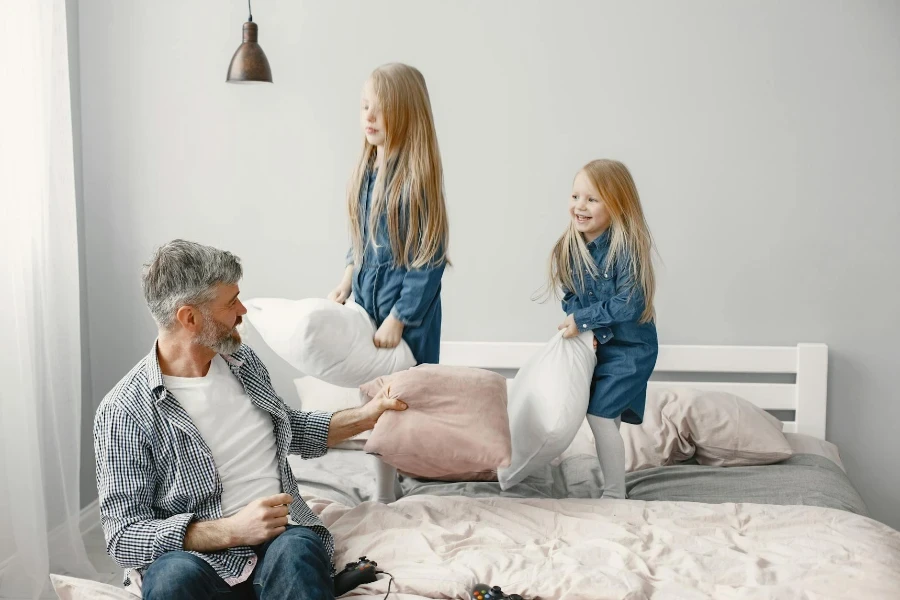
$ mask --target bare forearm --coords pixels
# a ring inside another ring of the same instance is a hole
[[[354,265],[347,265],[344,273],[342,278],[341,285],[350,288],[352,285],[352,281],[354,269]]]
[[[330,446],[334,445],[370,429],[374,427],[377,417],[372,415],[372,410],[367,410],[364,406],[359,408],[349,409],[337,412],[333,414],[330,423],[327,444]]]
[[[219,520],[196,521],[190,524],[186,531],[183,543],[184,550],[200,552],[215,552],[241,545],[231,530],[229,519],[217,519]]]

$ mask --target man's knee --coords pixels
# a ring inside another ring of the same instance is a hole
[[[267,548],[254,577],[254,583],[258,597],[267,600],[275,598],[306,598],[320,600],[333,600],[333,582],[331,576],[331,562],[321,538],[310,528],[298,526],[289,528],[271,542]]]
[[[272,542],[265,555],[266,562],[271,562],[271,558],[280,561],[287,559],[296,558],[304,562],[321,563],[327,563],[328,557],[324,544],[319,536],[309,527],[296,526],[289,528]]]
[[[142,588],[142,597],[146,600],[176,600],[180,598],[206,598],[212,596],[216,590],[216,580],[218,576],[210,565],[200,558],[187,552],[181,551],[173,551],[164,554],[147,568],[143,575]]]

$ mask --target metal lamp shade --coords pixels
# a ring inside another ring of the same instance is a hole
[[[246,83],[273,82],[271,69],[266,56],[258,42],[258,26],[252,21],[243,23],[243,41],[233,56],[229,67],[226,81],[232,83]]]

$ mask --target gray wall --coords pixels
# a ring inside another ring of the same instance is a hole
[[[900,4],[883,2],[478,2],[360,2],[257,2],[254,16],[276,80],[273,86],[228,86],[223,79],[246,16],[242,2],[80,0],[80,33],[85,227],[94,402],[150,349],[155,331],[139,296],[139,267],[157,244],[179,236],[231,249],[245,260],[244,297],[324,295],[339,279],[346,245],[345,184],[359,147],[358,100],[361,84],[373,66],[403,60],[421,68],[429,82],[447,179],[454,267],[445,278],[444,340],[544,341],[562,318],[558,307],[528,299],[542,283],[548,250],[565,224],[567,194],[576,169],[593,157],[617,157],[633,169],[660,252],[658,310],[661,341],[674,344],[789,344],[825,341],[831,348],[828,431],[874,516],[900,529],[900,440],[893,434],[900,412],[895,382],[900,324],[893,308],[898,294],[900,203]],[[261,347],[283,393],[291,397],[291,371]]]

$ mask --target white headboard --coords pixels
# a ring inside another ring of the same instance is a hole
[[[655,371],[655,379],[650,382],[651,389],[676,386],[729,392],[745,399],[766,410],[794,412],[794,421],[784,421],[784,431],[807,434],[821,439],[825,439],[827,390],[828,353],[826,344],[800,344],[792,347],[754,346],[723,346],[661,345]],[[542,347],[542,343],[441,342],[441,364],[492,369],[519,369],[535,351]],[[761,374],[768,375],[796,375],[794,382],[767,383],[740,381],[740,375],[749,380]],[[704,381],[704,377],[711,379],[713,374],[734,374],[735,381],[728,382]],[[692,380],[686,381],[684,377],[672,378],[673,374],[691,374]]]

